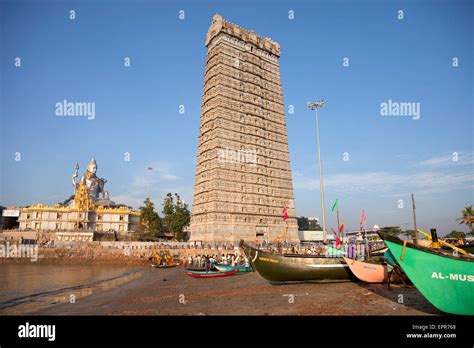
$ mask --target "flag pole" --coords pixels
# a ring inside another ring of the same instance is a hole
[[[412,205],[413,213],[414,229],[413,242],[414,244],[418,244],[418,239],[417,235],[418,231],[417,229],[416,214],[416,210],[414,193],[411,194],[412,198]]]
[[[339,236],[341,234],[339,230],[340,228],[340,226],[339,211],[337,206],[337,212],[336,210],[337,216],[336,214],[337,218],[337,225],[336,232]],[[342,244],[342,239],[341,242]]]
[[[368,243],[367,232],[367,228],[366,217],[365,210],[363,210],[364,218],[364,226],[365,242],[366,246],[367,258],[371,257],[370,256],[370,251]]]
[[[367,231],[367,227],[366,220],[365,209],[364,212],[364,231],[366,232]]]

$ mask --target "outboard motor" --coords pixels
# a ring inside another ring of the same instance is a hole
[[[432,238],[431,248],[435,248],[437,249],[441,248],[441,246],[438,240],[438,238],[437,234],[436,229],[432,228],[434,229],[430,229],[431,234]]]

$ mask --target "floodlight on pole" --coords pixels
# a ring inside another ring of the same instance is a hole
[[[324,197],[323,180],[322,159],[321,161],[320,144],[319,128],[318,115],[318,108],[322,108],[325,104],[324,99],[319,101],[311,102],[307,102],[307,106],[312,110],[316,110],[316,125],[317,137],[318,159],[319,163],[320,181],[321,204],[322,214],[323,241],[327,239],[326,225],[325,212]]]

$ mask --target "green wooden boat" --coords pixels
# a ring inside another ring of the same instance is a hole
[[[405,242],[397,238],[381,232],[378,232],[405,273],[411,281],[427,300],[440,310],[451,314],[470,315],[474,315],[474,258],[460,255],[456,256],[443,252],[438,249],[432,249]]]
[[[238,269],[238,272],[243,273],[247,273],[247,270],[245,266],[243,265],[233,266],[220,264],[216,264],[214,267],[220,271],[227,271],[236,268]],[[248,273],[249,272],[253,272],[253,269],[250,265]]]
[[[311,281],[326,282],[333,282],[358,280],[352,273],[342,257],[330,257],[314,255],[290,254],[276,254],[256,249],[250,246],[241,240],[239,245],[249,260],[253,268],[265,279],[271,282]]]

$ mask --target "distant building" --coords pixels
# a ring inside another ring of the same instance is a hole
[[[48,206],[42,204],[38,204],[33,206],[22,208],[18,221],[20,230],[68,231],[85,230],[101,232],[104,231],[115,231],[123,233],[135,230],[140,222],[140,213],[133,210],[127,207],[99,207],[85,211],[79,211],[72,207],[66,207],[58,205]]]
[[[14,229],[19,227],[18,220],[18,219],[20,215],[20,209],[13,207],[8,208],[0,207],[0,231],[6,229],[4,230]]]
[[[299,238],[301,243],[305,243],[322,242],[324,241],[323,236],[323,231],[321,230],[307,230],[303,231],[298,231]],[[330,241],[335,241],[335,235],[331,233],[327,233],[326,240],[332,242]]]
[[[365,240],[367,233],[367,239],[369,240],[380,239],[379,234],[378,236],[377,231],[373,230],[369,230],[365,232],[360,230],[355,230],[351,231],[347,231],[344,236],[346,241],[350,241],[352,242]]]
[[[76,162],[75,172],[72,178],[74,193],[73,199],[64,205],[58,204],[48,206],[40,203],[35,205],[17,209],[19,227],[19,231],[34,231],[55,232],[56,240],[92,240],[93,232],[114,232],[120,234],[136,231],[140,223],[140,213],[125,205],[116,203],[110,200],[107,192],[104,187],[107,180],[96,177],[97,165],[96,161],[92,158],[85,173],[78,183],[77,179],[79,167]],[[15,212],[11,210],[10,215]]]

